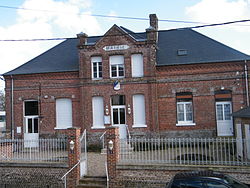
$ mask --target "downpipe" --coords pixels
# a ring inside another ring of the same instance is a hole
[[[245,80],[246,94],[247,105],[249,108],[249,91],[248,76],[248,72],[247,61],[245,60],[244,70],[245,76]]]

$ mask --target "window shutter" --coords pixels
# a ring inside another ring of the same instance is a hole
[[[113,65],[124,64],[124,56],[118,55],[114,55],[116,56],[110,56],[110,65]]]
[[[142,54],[134,54],[131,56],[132,70],[132,77],[143,77],[144,73],[143,72],[143,58]]]
[[[142,126],[144,127],[146,126],[145,113],[145,102],[144,95],[138,94],[133,96],[133,111],[134,121],[134,125],[132,126],[136,127],[140,127]]]
[[[93,118],[93,128],[97,128],[104,127],[104,106],[103,97],[96,96],[98,97],[94,97],[92,98],[92,102]]]
[[[56,102],[56,128],[63,129],[67,128],[72,127],[72,103],[71,99],[57,99]]]

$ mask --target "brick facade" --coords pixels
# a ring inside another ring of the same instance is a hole
[[[87,129],[89,133],[93,135],[92,139],[98,141],[100,136],[104,131],[104,129],[92,129],[93,122],[92,97],[97,96],[103,97],[104,109],[109,111],[107,115],[111,116],[111,96],[116,95],[124,95],[126,98],[126,123],[132,135],[152,137],[153,136],[166,136],[170,137],[183,136],[188,136],[209,137],[217,135],[215,107],[215,91],[226,90],[231,91],[232,108],[235,112],[246,105],[246,92],[244,74],[244,61],[224,62],[160,66],[156,65],[157,60],[156,56],[157,46],[157,28],[158,30],[157,17],[151,16],[151,27],[146,30],[146,40],[142,41],[136,40],[119,27],[115,25],[101,38],[94,45],[86,44],[88,36],[85,34],[78,34],[79,42],[78,46],[79,64],[79,71],[71,72],[48,73],[5,76],[6,82],[6,117],[7,127],[10,131],[12,124],[15,133],[15,137],[23,137],[24,120],[23,113],[25,100],[38,100],[39,104],[39,132],[40,136],[56,135],[56,99],[64,98],[71,99],[72,103],[72,115],[73,127],[80,127],[82,130]],[[177,122],[176,101],[176,94],[182,92],[192,92],[193,112],[194,126],[176,126]],[[133,128],[133,94],[143,94],[145,98],[146,127],[142,128]],[[125,77],[118,79],[121,85],[120,90],[114,90],[113,85],[116,79],[110,79],[110,68],[109,57],[113,55],[124,55]],[[131,54],[142,54],[144,74],[143,78],[133,78],[131,71]],[[100,80],[92,80],[91,69],[91,57],[98,56],[102,57],[102,66],[103,78]],[[119,50],[105,51],[104,46],[125,45],[130,47],[125,50]],[[22,133],[17,133],[17,127],[21,127]],[[131,106],[132,113],[128,113],[128,106]],[[250,62],[246,63],[250,66]]]

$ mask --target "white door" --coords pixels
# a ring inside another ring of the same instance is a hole
[[[38,116],[32,116],[28,117],[25,117],[24,138],[24,146],[25,148],[29,147],[30,148],[39,147],[39,137]]]
[[[126,139],[127,137],[126,122],[126,118],[125,113],[126,115],[125,107],[127,107],[123,105],[117,106],[112,106],[112,125],[114,126],[118,126],[119,128],[119,133],[120,139]]]
[[[226,101],[228,102],[216,102],[216,111],[217,129],[217,135],[220,136],[233,136],[233,126],[232,111],[232,105],[230,101]]]

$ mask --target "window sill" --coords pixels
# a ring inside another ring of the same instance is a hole
[[[72,128],[72,126],[68,126],[70,127],[62,127],[64,128],[58,127],[53,128],[56,130],[64,130],[70,128]]]
[[[177,123],[176,126],[195,126],[197,124],[195,123],[190,123],[186,122],[188,123]]]
[[[92,127],[90,128],[95,130],[96,129],[105,129],[105,127],[103,126],[101,127]]]
[[[103,78],[92,78],[93,81],[103,80]]]
[[[139,124],[135,124],[137,125],[132,125],[132,128],[147,128],[147,125]]]

